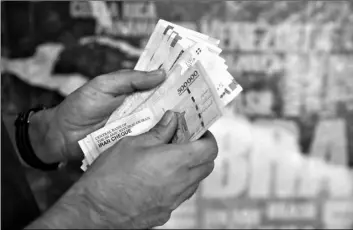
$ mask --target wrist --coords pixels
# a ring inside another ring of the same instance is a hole
[[[113,229],[111,228],[117,227],[111,224],[104,214],[105,210],[101,212],[97,210],[97,206],[91,198],[86,188],[79,185],[81,183],[78,183],[68,190],[66,194],[60,198],[56,204],[54,205],[37,220],[25,229],[86,229],[91,228],[101,229],[108,228]],[[114,219],[120,217],[114,216]]]
[[[99,219],[95,213],[87,202],[85,196],[79,194],[75,194],[75,190],[74,192],[71,188],[65,195],[60,198],[56,204],[55,204],[38,219],[28,226],[26,229],[76,229],[97,228],[101,228],[104,226],[99,225],[96,220]]]
[[[55,112],[55,108],[50,109],[42,110],[35,113],[29,118],[30,125],[29,123],[28,133],[30,142],[35,153],[38,158],[45,163],[49,164],[51,163],[62,162],[66,160],[63,153],[64,144],[64,140],[58,129],[55,128],[55,118],[54,120]]]

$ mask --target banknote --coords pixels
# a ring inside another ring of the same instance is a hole
[[[132,94],[127,97],[122,105],[112,113],[104,127],[88,135],[78,142],[85,156],[81,168],[83,172],[87,170],[97,157],[125,137],[145,133],[155,126],[167,110],[173,110],[176,114],[178,123],[176,131],[172,139],[171,143],[183,143],[198,140],[223,114],[223,110],[243,89],[228,71],[228,67],[223,58],[219,56],[221,50],[218,46],[220,41],[200,33],[187,29],[163,20],[159,20],[149,40],[136,65],[134,70],[149,71],[163,68],[166,72],[166,80],[160,85],[151,90]]]
[[[205,42],[201,39],[195,37],[191,37],[185,34],[178,32],[173,29],[168,29],[170,30],[165,30],[161,36],[162,39],[159,41],[155,41],[155,45],[150,49],[146,50],[146,54],[142,60],[136,65],[136,69],[154,68],[150,66],[150,65],[156,57],[160,58],[162,54],[166,55],[165,50],[166,46],[169,48],[174,48],[178,44],[184,49],[186,49],[193,45],[197,43],[202,43],[212,53],[218,55],[221,53],[221,49],[213,44],[209,44]]]
[[[184,73],[182,74],[176,71],[166,81],[140,108],[150,108],[154,114],[160,117],[168,110],[172,110],[176,112],[183,113],[187,124],[188,130],[191,140],[201,132],[205,132],[210,125],[218,118],[222,115],[222,105],[215,88],[210,79],[205,69],[200,62],[197,62]]]
[[[167,72],[168,78],[172,75],[171,73],[176,71],[181,72],[178,74],[183,74],[184,72],[198,61],[200,60],[205,68],[207,69],[207,72],[211,72],[216,73],[210,75],[212,80],[217,87],[217,93],[222,100],[224,105],[228,104],[242,89],[240,85],[236,83],[233,77],[226,71],[227,67],[224,59],[218,56],[211,54],[207,48],[207,47],[200,43],[197,43],[188,49],[176,60],[168,58],[167,62],[171,63],[173,62],[178,63],[173,65],[171,71]],[[149,99],[149,97],[165,84],[172,84],[172,81],[168,81],[156,88],[147,92],[140,93],[136,93],[127,98],[123,104],[113,112],[107,122],[107,124],[123,117],[133,112]],[[160,64],[164,61],[161,59]]]
[[[207,36],[194,31],[189,30],[163,20],[159,20],[154,31],[151,36],[134,69],[142,71],[149,71],[157,69],[163,69],[169,72],[176,62],[185,54],[187,49],[196,44],[201,44],[212,53],[219,54],[222,50],[217,46],[220,42],[215,39],[211,39]],[[128,114],[136,108],[152,94],[154,90],[142,92],[128,96],[121,106],[113,113],[107,122],[107,124]],[[179,33],[175,31],[174,28],[179,29]],[[190,39],[191,34],[196,35]]]
[[[115,121],[95,132],[89,135],[79,143],[87,159],[84,163],[83,169],[89,165],[103,152],[119,141],[122,137],[137,135],[148,131],[158,122],[167,110],[171,110],[176,112],[178,117],[178,126],[177,131],[172,141],[174,143],[182,143],[199,138],[222,114],[222,109],[220,100],[212,83],[205,69],[198,61],[181,76],[179,71],[166,80],[172,83],[158,89],[149,100],[145,102],[140,110],[130,115]]]
[[[216,50],[216,53],[220,53],[222,51],[217,46],[219,45],[220,41],[217,39],[212,38],[204,34],[184,28],[170,22],[160,19],[157,24],[147,44],[136,65],[135,70],[141,70],[145,69],[145,66],[141,64],[147,60],[150,60],[152,54],[161,44],[163,39],[166,38],[166,34],[171,34],[174,30],[179,36],[184,35],[181,37],[176,36],[176,41],[180,40],[184,37],[193,37],[193,39],[205,44],[208,44]]]

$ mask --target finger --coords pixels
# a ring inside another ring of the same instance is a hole
[[[165,72],[162,70],[158,70],[150,72],[138,71],[128,71],[124,70],[124,71],[115,72],[99,76],[93,79],[88,85],[104,93],[109,94],[116,96],[124,94],[128,94],[137,91],[148,90],[153,88],[157,86],[165,80]]]
[[[195,183],[199,183],[207,177],[213,172],[215,165],[213,160],[212,162],[206,163],[202,165],[197,166],[190,169],[190,175],[189,186],[195,184]]]
[[[186,186],[187,190],[179,195],[179,197],[172,207],[175,209],[176,208],[186,200],[190,198],[196,192],[199,185],[201,181],[211,174],[214,168],[214,162],[210,162],[212,163],[203,164],[203,165],[192,168],[189,173],[190,173],[189,179],[186,184]]]
[[[196,167],[204,164],[213,162],[216,158],[218,154],[218,148],[217,143],[215,138],[212,134],[211,132],[207,131],[200,139],[195,141],[184,144],[178,146],[179,150],[178,158],[184,159],[184,164],[185,164],[190,168]]]
[[[153,226],[151,227],[147,229],[153,229],[151,228],[154,227],[161,226],[162,226],[169,221],[170,217],[171,217],[171,213],[169,212],[162,212],[161,214],[156,216],[157,217],[154,217],[155,220],[150,222],[152,223],[147,225],[151,226]]]
[[[172,111],[167,111],[163,116],[159,122],[148,132],[147,133],[136,136],[135,142],[141,144],[146,147],[147,146],[151,146],[161,144],[166,144],[170,142],[176,131],[177,127],[177,119],[175,113]]]
[[[174,210],[180,206],[183,203],[187,200],[191,198],[196,192],[199,186],[199,183],[197,183],[189,187],[186,191],[179,195],[179,196],[172,206],[171,209]]]

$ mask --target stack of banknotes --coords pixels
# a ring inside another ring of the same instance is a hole
[[[138,135],[149,131],[161,118],[168,109],[178,113],[178,127],[172,142],[177,143],[196,140],[204,134],[217,119],[221,117],[225,106],[230,102],[242,91],[242,87],[238,84],[228,71],[224,60],[219,55],[222,51],[218,46],[220,41],[204,34],[184,28],[164,20],[159,20],[147,44],[134,69],[141,71],[150,71],[163,68],[167,74],[166,80],[159,86],[151,90],[132,94],[127,97],[122,105],[113,112],[104,127],[88,135],[78,142],[85,156],[81,169],[85,171],[100,154],[126,136]]]

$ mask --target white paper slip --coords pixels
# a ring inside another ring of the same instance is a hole
[[[130,115],[114,122],[96,131],[88,136],[87,139],[90,139],[91,145],[93,144],[95,149],[99,154],[109,148],[120,140],[126,136],[134,136],[148,131],[155,125],[158,120],[156,122],[155,118],[150,109],[145,109]]]
[[[93,161],[93,157],[92,157],[88,146],[86,145],[85,140],[86,139],[83,139],[78,142],[80,147],[83,152],[85,157],[84,160],[88,165],[92,163]]]

